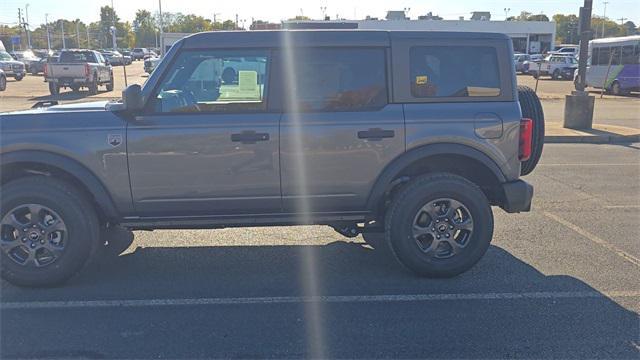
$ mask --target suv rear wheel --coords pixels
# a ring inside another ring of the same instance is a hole
[[[14,180],[4,185],[2,190],[3,194],[0,204],[0,240],[1,272],[2,278],[16,285],[29,286],[52,286],[62,283],[74,275],[88,262],[97,248],[99,233],[98,219],[93,208],[87,200],[70,185],[58,180],[42,176],[35,176]]]
[[[53,82],[49,82],[49,90],[51,95],[58,95],[60,91],[60,86]]]
[[[385,223],[386,241],[398,261],[418,275],[432,277],[452,277],[469,269],[481,258],[488,248],[493,234],[493,215],[488,201],[484,194],[476,185],[464,178],[453,174],[441,173],[420,177],[410,183],[396,195],[386,215]]]

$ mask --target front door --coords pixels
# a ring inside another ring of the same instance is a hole
[[[128,127],[127,142],[132,192],[136,211],[143,216],[179,216],[254,214],[280,212],[281,206],[278,127],[280,114],[267,112],[268,87],[266,81],[270,58],[269,51],[251,50],[202,51],[183,51],[165,74],[142,115],[137,117]]]

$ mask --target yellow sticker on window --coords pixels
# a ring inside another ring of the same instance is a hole
[[[421,75],[423,76],[416,76],[415,83],[416,81],[416,85],[423,85],[427,84],[428,80],[428,77],[425,75]]]

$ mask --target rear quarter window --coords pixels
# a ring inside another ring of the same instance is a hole
[[[499,63],[496,48],[487,46],[420,46],[410,48],[410,85],[412,95],[418,98],[427,98],[450,97],[458,98],[471,97],[497,97],[501,95]]]

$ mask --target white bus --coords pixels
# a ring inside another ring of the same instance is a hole
[[[597,39],[589,42],[589,60],[586,73],[586,86],[597,88],[602,88],[611,93],[617,95],[626,94],[632,91],[640,91],[640,35],[622,37]]]

